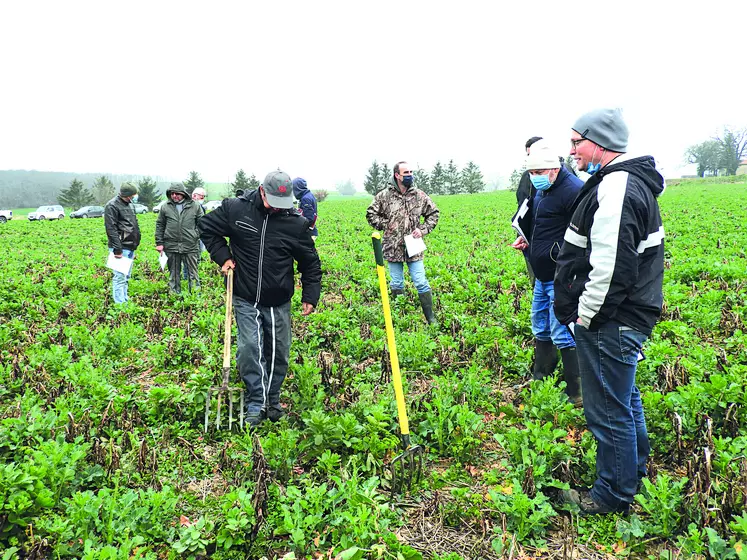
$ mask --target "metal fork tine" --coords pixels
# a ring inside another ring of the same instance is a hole
[[[239,402],[240,408],[240,429],[244,430],[244,411],[245,395],[245,391],[241,389],[240,394],[240,404]]]
[[[205,406],[205,407],[204,430],[206,434],[208,432],[209,424],[210,403],[212,390],[208,389]]]
[[[229,433],[232,429],[233,419],[233,391],[232,391],[227,394],[229,406],[229,418],[228,427]]]
[[[223,394],[223,390],[219,390],[218,394],[217,407],[216,428],[216,429],[220,430],[221,418],[221,403]]]

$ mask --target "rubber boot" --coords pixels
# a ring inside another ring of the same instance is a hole
[[[562,359],[564,380],[566,384],[565,391],[568,397],[569,401],[573,403],[577,408],[583,406],[583,401],[581,391],[581,385],[576,348],[565,348],[560,350]]]
[[[432,291],[421,293],[418,294],[423,311],[426,319],[429,324],[436,324],[437,320],[433,310]]]
[[[393,303],[396,300],[398,296],[404,295],[404,289],[391,289],[391,299]]]
[[[533,373],[533,379],[540,380],[552,375],[558,362],[557,350],[552,341],[546,341],[535,339],[535,359]]]

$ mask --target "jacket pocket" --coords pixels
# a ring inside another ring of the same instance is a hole
[[[252,225],[246,222],[239,220],[238,219],[235,223],[236,226],[240,229],[254,233],[259,233],[258,229]]]

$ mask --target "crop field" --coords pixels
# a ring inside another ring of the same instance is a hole
[[[170,295],[153,246],[155,215],[139,215],[143,238],[129,289],[132,302],[114,307],[103,220],[11,221],[0,230],[0,559],[195,559],[296,558],[358,560],[585,558],[747,558],[747,206],[747,186],[686,184],[668,188],[661,200],[666,237],[665,310],[645,348],[638,375],[652,446],[649,475],[630,515],[581,517],[556,505],[558,489],[592,484],[595,473],[595,444],[580,410],[569,404],[554,380],[528,383],[533,351],[530,323],[531,290],[522,256],[507,245],[515,238],[508,224],[516,206],[513,192],[434,198],[441,211],[440,224],[427,239],[426,267],[435,297],[439,326],[426,326],[411,282],[392,310],[413,440],[426,447],[425,475],[411,493],[390,498],[388,465],[399,448],[395,405],[369,227],[365,220],[366,199],[328,200],[320,204],[318,249],[324,272],[322,299],[315,314],[301,318],[299,293],[294,296],[291,368],[280,399],[288,415],[253,432],[202,431],[206,388],[220,383],[224,284],[216,266],[204,258],[201,265],[202,290],[182,297]]]

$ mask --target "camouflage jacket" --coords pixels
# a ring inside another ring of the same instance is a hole
[[[371,227],[384,232],[383,239],[383,253],[386,260],[392,262],[412,262],[424,259],[423,253],[408,257],[405,248],[404,236],[412,233],[416,228],[420,230],[424,236],[431,232],[436,227],[439,217],[439,211],[435,204],[427,194],[413,186],[402,195],[396,183],[390,181],[389,187],[378,193],[367,210],[366,217]]]

